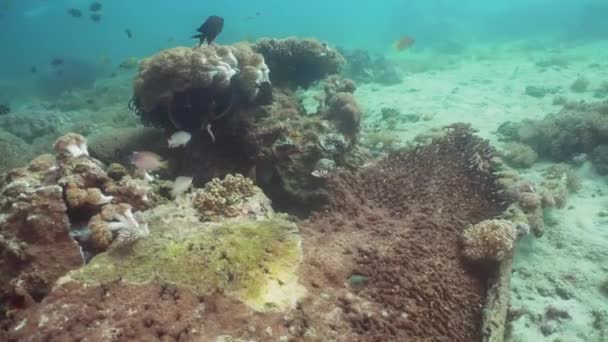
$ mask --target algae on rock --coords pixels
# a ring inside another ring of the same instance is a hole
[[[150,236],[134,245],[128,253],[108,252],[97,255],[87,266],[71,273],[65,280],[72,280],[92,286],[119,280],[133,284],[143,284],[151,282],[168,283],[187,288],[201,295],[219,292],[243,301],[256,311],[283,310],[294,307],[297,300],[306,292],[298,282],[296,271],[302,257],[300,237],[295,224],[272,212],[260,190],[255,187],[255,193],[243,202],[239,217],[226,218],[219,222],[202,222],[193,202],[194,194],[157,207],[145,213],[150,229]],[[261,203],[252,206],[251,201]]]

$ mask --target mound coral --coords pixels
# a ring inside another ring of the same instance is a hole
[[[608,103],[604,102],[597,103],[579,103],[564,107],[558,114],[550,114],[541,120],[525,120],[519,123],[505,123],[499,128],[499,132],[507,139],[517,141],[528,145],[534,149],[540,157],[560,162],[567,161],[583,153],[588,155],[592,154],[594,149],[603,143],[608,136]]]
[[[467,259],[472,261],[491,262],[499,261],[509,253],[513,248],[517,235],[516,229],[511,221],[497,219],[495,220],[485,220],[474,225],[470,225],[464,229],[462,236],[463,254]]]
[[[263,39],[257,42],[253,45],[253,49],[257,52],[263,55],[271,71],[271,81],[275,84],[282,86],[288,86],[293,88],[302,87],[306,88],[316,81],[333,74],[338,74],[345,63],[344,59],[340,53],[332,49],[325,43],[312,39],[284,38],[286,39]]]
[[[255,188],[252,181],[239,174],[235,175],[228,174],[223,180],[215,178],[205,185],[204,189],[195,193],[194,198],[194,205],[198,210],[203,220],[215,220],[224,217],[234,217],[239,215],[239,210],[242,206],[243,201],[247,198],[255,195]]]
[[[393,63],[383,56],[379,55],[374,55],[367,51],[363,50],[352,50],[352,51],[341,49],[340,51],[344,56],[347,62],[344,68],[343,74],[359,82],[366,83],[373,82],[386,85],[394,85],[402,82],[403,78]]]
[[[327,81],[333,100],[328,95],[326,105],[315,115],[308,115],[291,88],[295,84],[311,84],[337,72],[343,62],[339,54],[315,40],[300,40],[291,38],[283,40],[263,40],[255,44],[239,43],[228,46],[205,46],[189,51],[185,48],[170,49],[151,57],[142,63],[134,85],[135,92],[131,106],[138,114],[144,124],[160,127],[170,134],[185,126],[192,139],[178,152],[167,156],[171,165],[178,166],[181,174],[196,174],[194,185],[199,186],[214,178],[231,173],[246,174],[257,182],[273,200],[285,209],[315,207],[323,195],[322,181],[312,174],[321,159],[333,162],[336,167],[350,167],[359,161],[355,157],[361,111],[351,93],[357,88],[352,81]],[[205,74],[225,65],[235,66],[236,73],[227,87],[213,77],[210,82]],[[209,87],[195,86],[188,76],[193,71],[196,79],[205,79]],[[168,169],[169,176],[180,176],[172,169]],[[267,77],[273,79],[272,88]],[[117,195],[108,191],[103,192],[113,196]],[[282,77],[296,77],[288,80]],[[203,56],[206,62],[201,65]]]
[[[332,76],[326,80],[324,88],[324,96],[318,96],[319,104],[318,112],[335,125],[337,130],[350,140],[354,140],[359,132],[362,114],[362,111],[357,102],[353,94],[356,89],[356,85],[352,80],[340,78],[336,76]]]
[[[529,146],[525,144],[514,142],[505,145],[502,155],[504,160],[510,165],[514,167],[528,168],[532,166],[536,162],[538,158],[538,154]]]
[[[261,91],[269,87],[269,71],[262,56],[254,52],[246,45],[227,46],[205,45],[194,48],[178,47],[162,51],[158,54],[144,60],[140,63],[139,70],[134,82],[134,95],[132,105],[144,122],[163,127],[194,132],[206,127],[230,110],[238,99],[246,103],[254,101],[261,97]],[[245,96],[237,96],[237,89]]]

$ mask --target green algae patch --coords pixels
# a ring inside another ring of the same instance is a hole
[[[293,305],[305,292],[304,288],[298,284],[296,272],[301,258],[300,238],[293,223],[277,218],[268,220],[233,223],[227,223],[213,228],[202,225],[200,231],[183,237],[177,238],[163,230],[163,234],[155,234],[152,226],[150,238],[139,241],[128,253],[108,252],[96,256],[86,267],[74,272],[70,278],[88,285],[98,285],[102,283],[121,279],[126,282],[140,284],[155,280],[189,288],[200,294],[218,291],[236,297],[258,311],[275,310],[282,310]]]

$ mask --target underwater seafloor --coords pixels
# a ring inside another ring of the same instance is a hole
[[[95,87],[13,107],[0,114],[0,271],[0,340],[192,341],[608,341],[608,208],[608,143],[608,46],[603,42],[561,44],[524,41],[498,45],[460,46],[445,50],[406,51],[377,61],[365,51],[340,51],[315,40],[288,38],[234,44],[166,49],[140,62],[139,69],[96,81]],[[169,166],[147,174],[129,163],[132,151],[155,151]],[[170,149],[167,142],[175,131],[199,126],[185,146]]]

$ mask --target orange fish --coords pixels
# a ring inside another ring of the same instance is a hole
[[[395,41],[393,45],[396,50],[399,51],[403,51],[409,49],[413,44],[414,46],[415,41],[412,37],[408,36],[405,36]]]

